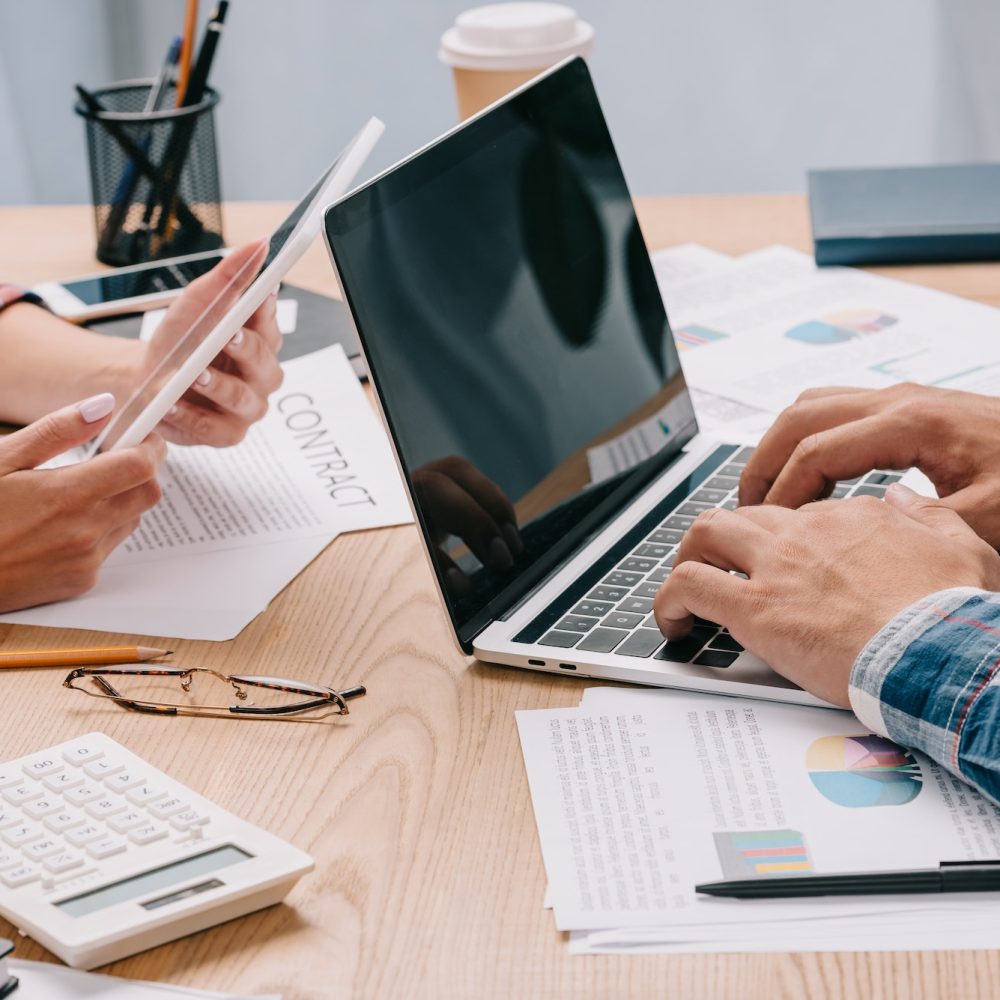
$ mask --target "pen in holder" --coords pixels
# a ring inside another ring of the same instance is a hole
[[[120,266],[215,249],[223,245],[220,189],[213,113],[220,96],[208,87],[200,103],[174,108],[174,85],[163,89],[163,110],[145,111],[154,80],[135,80],[112,84],[92,93],[80,89],[75,111],[85,119],[97,238],[97,258],[105,264]]]

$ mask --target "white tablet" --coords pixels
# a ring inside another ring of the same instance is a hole
[[[259,307],[310,245],[318,233],[325,207],[346,192],[384,130],[384,123],[372,117],[312,187],[291,213],[272,234],[263,263],[257,253],[204,310],[170,352],[133,394],[89,448],[88,455],[134,446],[142,442]]]

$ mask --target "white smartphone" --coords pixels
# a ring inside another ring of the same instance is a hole
[[[205,309],[157,367],[144,381],[91,445],[89,455],[133,446],[141,443],[258,308],[314,240],[320,228],[325,207],[347,192],[356,175],[384,130],[384,123],[372,117],[315,183],[291,213],[272,234],[263,263],[259,264],[260,254],[253,257]]]
[[[56,315],[70,322],[80,323],[120,314],[140,312],[165,306],[193,280],[213,268],[229,250],[221,249],[154,261],[63,281],[42,283],[32,289]]]

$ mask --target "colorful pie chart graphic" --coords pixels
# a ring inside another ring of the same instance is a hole
[[[811,744],[806,753],[806,764],[813,784],[828,801],[847,808],[858,808],[908,804],[920,793],[923,780],[919,764],[912,755],[888,739],[873,735],[824,736]]]
[[[898,318],[875,309],[862,308],[846,310],[799,324],[786,332],[785,337],[814,346],[828,346],[852,340],[862,336],[877,333],[897,323]]]

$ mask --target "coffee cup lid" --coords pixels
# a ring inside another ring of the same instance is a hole
[[[457,16],[454,26],[442,35],[438,58],[447,65],[464,69],[499,70],[543,69],[571,55],[586,55],[592,46],[595,31],[590,24],[578,18],[574,10],[560,3],[512,2],[487,5],[470,9]]]

